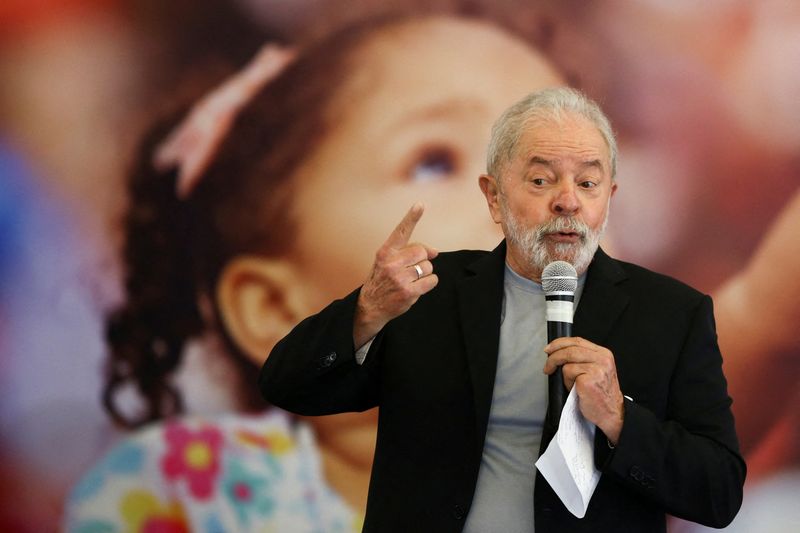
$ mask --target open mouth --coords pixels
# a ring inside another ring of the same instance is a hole
[[[558,242],[575,242],[579,241],[582,237],[581,233],[570,231],[561,231],[559,232],[555,232],[548,234],[548,238],[549,238]]]

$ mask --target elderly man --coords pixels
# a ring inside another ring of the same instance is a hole
[[[262,370],[260,388],[269,402],[299,414],[316,415],[380,407],[380,419],[364,531],[548,532],[553,531],[665,531],[665,513],[717,527],[730,523],[741,503],[745,466],[738,449],[709,297],[669,278],[608,257],[598,246],[615,190],[616,143],[609,122],[596,104],[573,89],[559,88],[531,94],[507,110],[494,125],[486,173],[478,179],[492,217],[507,238],[495,250],[440,253],[425,245],[408,242],[424,208],[415,204],[377,252],[372,272],[361,288],[304,321],[273,350]],[[597,427],[593,456],[602,475],[584,519],[573,517],[533,465],[553,435],[542,426],[547,408],[547,375],[561,367],[566,388],[576,388],[581,414]],[[554,259],[572,262],[579,275],[574,336],[547,343],[541,277],[543,268]]]

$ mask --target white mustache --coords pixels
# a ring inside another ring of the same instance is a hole
[[[536,242],[542,242],[547,235],[562,232],[569,232],[578,234],[582,240],[585,239],[590,230],[587,224],[577,219],[570,217],[557,217],[538,226],[535,231]]]

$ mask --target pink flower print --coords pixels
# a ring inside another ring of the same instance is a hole
[[[231,488],[231,492],[234,499],[238,501],[245,502],[249,502],[252,500],[253,494],[252,490],[250,486],[243,482],[238,482]]]
[[[168,479],[184,478],[192,495],[199,500],[204,500],[210,498],[214,491],[216,479],[220,473],[219,452],[223,442],[223,437],[220,431],[215,428],[207,426],[195,431],[177,423],[168,425],[164,435],[168,445],[168,449],[161,462],[162,470]]]

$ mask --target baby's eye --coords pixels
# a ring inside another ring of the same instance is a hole
[[[435,148],[423,152],[419,158],[413,162],[408,173],[411,180],[421,182],[436,180],[446,179],[452,176],[456,170],[456,159],[452,151],[445,148]]]

